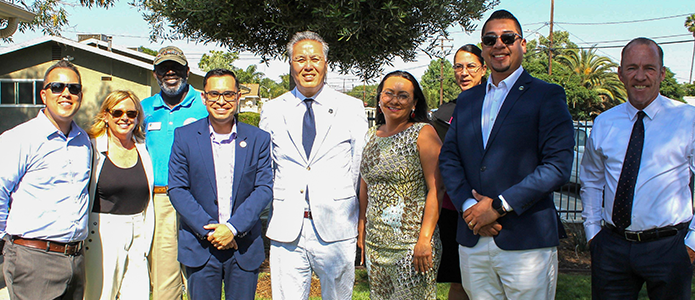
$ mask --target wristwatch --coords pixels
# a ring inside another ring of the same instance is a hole
[[[492,207],[500,216],[504,216],[507,212],[503,205],[501,200],[498,195],[497,197],[494,197],[491,205]]]

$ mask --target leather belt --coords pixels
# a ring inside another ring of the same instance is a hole
[[[154,194],[167,194],[167,192],[168,186],[154,186]]]
[[[62,253],[66,255],[73,256],[79,255],[82,248],[83,242],[64,243],[47,241],[35,239],[24,239],[20,237],[13,236],[11,241],[15,244],[46,251]]]
[[[623,229],[620,229],[611,224],[605,223],[604,227],[610,230],[622,238],[628,241],[635,242],[645,242],[652,241],[667,237],[675,236],[679,230],[684,229],[688,227],[688,223],[684,222],[673,226],[669,226],[658,228],[651,229],[643,231],[627,231]]]
[[[304,211],[304,218],[310,219],[314,219],[313,218],[311,211]]]

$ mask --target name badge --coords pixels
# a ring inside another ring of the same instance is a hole
[[[147,129],[148,131],[152,131],[161,130],[161,122],[150,122],[152,123],[148,123]]]

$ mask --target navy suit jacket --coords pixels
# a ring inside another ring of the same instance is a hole
[[[446,136],[440,156],[440,168],[447,192],[460,212],[465,200],[472,198],[472,189],[483,195],[491,197],[502,195],[513,210],[497,221],[504,227],[494,239],[498,247],[505,250],[518,250],[550,247],[559,245],[559,232],[562,228],[552,198],[552,192],[568,181],[570,175],[573,156],[573,124],[567,107],[564,89],[558,85],[550,84],[535,78],[523,71],[501,107],[485,148],[482,141],[481,116],[486,90],[485,83],[463,92],[459,96],[450,129]],[[457,231],[457,242],[463,246],[474,247],[480,237],[473,234],[463,219],[459,217]]]
[[[266,132],[248,124],[237,122],[237,134],[235,150],[235,161],[233,177],[233,207],[230,222],[238,232],[235,238],[239,250],[217,250],[204,236],[210,231],[203,228],[207,224],[218,223],[217,188],[208,118],[204,118],[193,123],[176,129],[169,164],[169,195],[172,204],[180,216],[180,225],[178,235],[178,260],[186,266],[197,267],[204,265],[213,254],[223,261],[234,255],[240,267],[248,271],[258,269],[265,258],[261,230],[260,213],[272,199],[272,173],[270,151],[270,135]]]

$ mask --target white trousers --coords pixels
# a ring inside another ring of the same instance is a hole
[[[327,300],[352,299],[352,292],[355,276],[356,238],[327,243],[321,239],[313,226],[313,220],[304,218],[303,227],[299,236],[294,242],[284,243],[271,240],[270,263],[272,290],[273,299],[282,299],[293,300],[308,299],[310,290],[312,271],[320,278],[322,299]]]
[[[459,253],[462,281],[464,288],[471,299],[479,300],[496,299],[532,299],[536,300],[555,299],[558,264],[557,251],[556,247],[536,249],[507,251],[499,248],[491,237],[481,237],[476,245],[471,248],[459,245]]]
[[[89,221],[89,235],[85,245],[86,278],[85,299],[90,300],[138,299],[149,300],[150,289],[147,256],[151,241],[146,240],[144,221],[144,214],[126,215],[119,215],[96,213],[91,213]]]

